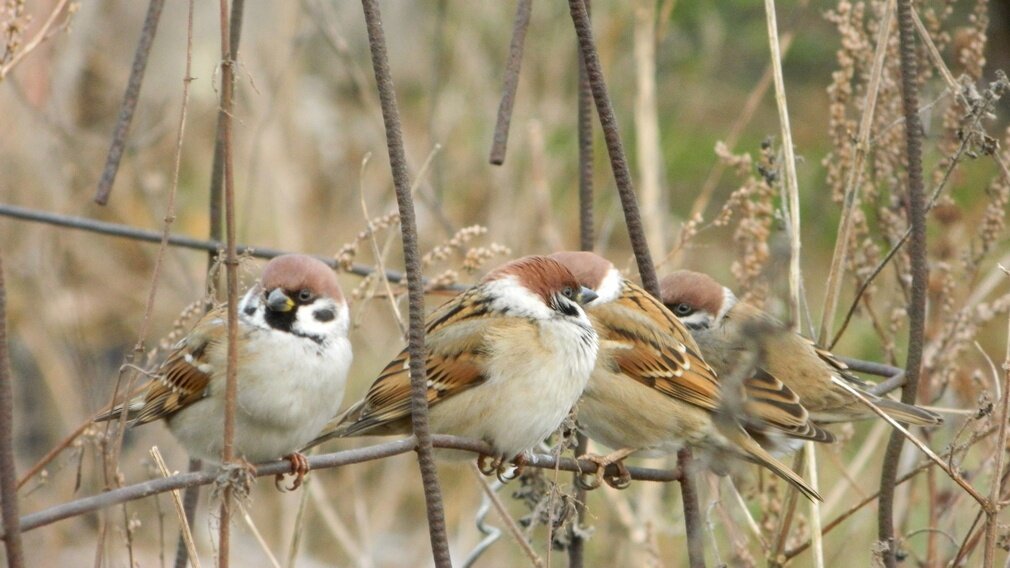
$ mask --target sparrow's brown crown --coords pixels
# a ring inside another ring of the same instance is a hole
[[[715,315],[720,313],[724,299],[723,286],[706,274],[685,270],[678,270],[664,277],[660,282],[660,293],[662,302],[669,307],[684,303],[695,309]]]
[[[569,270],[582,286],[598,291],[605,278],[613,266],[610,261],[594,253],[585,251],[562,251],[551,254],[547,257],[557,261]]]
[[[551,297],[557,293],[562,292],[567,288],[576,294],[582,287],[570,270],[554,259],[544,256],[533,255],[520,258],[504,264],[488,273],[483,279],[484,283],[499,279],[505,276],[515,276],[525,288],[538,295],[547,303],[551,303]]]
[[[293,293],[307,288],[317,296],[327,296],[339,302],[344,299],[334,271],[323,262],[310,256],[298,254],[287,254],[272,259],[264,269],[261,280],[261,285],[264,290],[272,290],[278,288]]]

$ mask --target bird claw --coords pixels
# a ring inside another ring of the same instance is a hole
[[[486,476],[489,476],[498,472],[504,460],[502,456],[493,457],[485,454],[480,454],[477,459],[477,466],[480,472]]]
[[[499,466],[496,472],[497,479],[503,483],[506,483],[517,478],[522,475],[528,462],[528,459],[525,453],[521,453],[514,457],[510,464],[502,462]]]
[[[495,475],[498,480],[503,483],[513,480],[520,476],[524,471],[527,460],[525,453],[517,455],[511,462],[506,461],[505,456],[492,457],[484,454],[480,455],[477,460],[477,466],[480,472],[487,476]]]
[[[636,450],[630,449],[621,449],[605,456],[601,456],[593,454],[587,454],[580,456],[578,460],[586,460],[594,463],[597,467],[593,473],[580,472],[575,478],[575,482],[580,488],[588,491],[599,488],[604,483],[616,489],[625,489],[629,487],[632,479],[631,475],[623,461],[626,457]],[[612,463],[616,469],[616,473],[609,474],[605,471]]]
[[[275,487],[282,492],[296,491],[302,484],[305,476],[309,472],[310,468],[307,457],[300,453],[296,452],[284,457],[291,461],[292,466],[291,472],[295,477],[290,487],[284,487],[282,483],[286,474],[282,473],[275,476]]]

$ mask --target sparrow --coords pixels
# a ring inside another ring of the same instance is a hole
[[[596,298],[594,291],[581,287],[571,272],[552,258],[529,256],[508,262],[487,274],[478,284],[434,310],[426,319],[426,365],[430,428],[433,433],[456,435],[484,441],[493,448],[493,468],[486,468],[484,455],[479,461],[483,472],[503,474],[506,459],[521,466],[526,452],[558,429],[585,388],[597,356],[598,338],[581,305]],[[363,399],[328,424],[309,447],[335,437],[411,433],[409,352],[405,349],[384,368]]]
[[[817,439],[827,434],[812,424],[795,394],[779,381],[764,379],[745,386],[731,398],[713,370],[702,358],[697,345],[683,324],[656,298],[623,276],[607,259],[588,252],[561,252],[550,255],[571,270],[581,284],[595,290],[597,298],[586,304],[586,310],[600,338],[600,351],[594,370],[580,402],[577,420],[591,438],[619,451],[599,460],[586,456],[600,465],[597,477],[610,462],[618,464],[619,476],[605,480],[616,487],[626,486],[629,479],[620,461],[629,454],[658,455],[676,452],[686,444],[721,455],[727,453],[760,464],[799,489],[809,499],[821,498],[805,481],[760,446],[745,426],[751,424],[726,409],[726,398],[743,399],[743,412],[759,418],[762,424],[788,436]]]
[[[349,308],[333,270],[321,261],[306,255],[290,254],[274,258],[265,266],[260,279],[242,298],[238,307],[238,356],[234,451],[250,464],[282,457],[292,460],[295,481],[291,489],[296,489],[309,468],[306,458],[296,451],[313,438],[339,409],[352,356],[349,332]],[[214,463],[220,463],[223,441],[227,356],[226,306],[220,306],[206,313],[175,346],[153,374],[154,378],[139,396],[97,417],[99,421],[118,418],[125,409],[130,427],[162,419],[192,457]]]
[[[852,387],[897,421],[918,425],[938,425],[944,421],[939,415],[931,411],[872,394],[869,390],[873,385],[853,375],[846,365],[830,352],[817,346],[813,341],[791,331],[775,318],[752,305],[739,301],[733,292],[706,274],[683,270],[665,276],[661,282],[662,301],[688,328],[700,347],[705,358],[719,374],[731,372],[742,353],[757,351],[757,373],[771,376],[784,383],[795,392],[815,423],[822,424],[854,421],[878,416],[842,385]]]

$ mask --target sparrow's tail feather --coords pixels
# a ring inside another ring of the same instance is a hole
[[[938,425],[944,422],[943,418],[938,414],[932,411],[919,407],[903,403],[887,398],[880,398],[873,401],[878,407],[891,417],[900,422],[905,422],[913,425],[926,426]]]
[[[916,406],[907,404],[882,396],[874,395],[866,390],[867,384],[847,376],[833,378],[836,385],[845,390],[850,399],[854,398],[851,394],[851,390],[855,390],[870,401],[886,414],[897,421],[920,426],[933,426],[942,424],[944,420],[940,415],[932,411]],[[876,413],[861,401],[855,400],[846,407],[846,412],[836,412],[812,413],[814,421],[822,423],[841,422],[849,422],[855,419],[865,419],[877,417]],[[854,416],[853,409],[858,409],[859,415]]]
[[[738,428],[722,428],[723,433],[744,452],[746,458],[770,470],[776,475],[792,485],[811,501],[823,501],[822,497],[801,477],[765,450],[744,431]]]
[[[372,432],[376,425],[373,421],[359,419],[365,401],[359,401],[340,414],[330,420],[315,438],[304,447],[301,451],[307,450],[333,438],[348,437],[363,434],[383,434],[383,432]]]
[[[144,408],[145,402],[142,398],[138,398],[129,401],[126,405],[117,405],[112,408],[101,413],[94,418],[94,422],[101,422],[119,419],[124,410],[124,406],[127,413],[127,418],[128,424],[131,424],[136,418],[140,411]]]

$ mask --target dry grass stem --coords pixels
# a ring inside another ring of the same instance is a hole
[[[843,381],[838,381],[837,383],[871,409],[914,445],[931,460],[935,463],[957,484],[974,499],[978,502],[983,509],[988,512],[993,510],[993,505],[959,474],[951,469],[950,465],[937,456],[929,447],[907,429],[879,408],[857,390]]]
[[[1001,499],[1003,487],[1004,469],[1007,450],[1006,446],[1008,430],[1010,423],[1010,316],[1008,316],[1008,331],[1006,352],[1003,364],[1004,379],[1004,387],[999,398],[1000,406],[997,414],[999,427],[997,437],[995,463],[992,471],[993,477],[990,488],[989,501],[993,510],[986,510],[986,522],[983,566],[989,568],[995,565],[995,550],[997,545],[998,515],[1002,507]],[[1010,273],[1004,266],[999,267],[1009,277]]]
[[[268,544],[257,527],[255,523],[249,514],[246,508],[240,501],[236,501],[241,513],[243,520],[261,549],[270,561],[270,565],[274,568],[281,568],[280,563],[270,549]]]
[[[322,518],[325,527],[329,533],[345,551],[348,557],[363,566],[372,566],[371,555],[361,547],[357,539],[348,528],[333,505],[331,498],[318,483],[309,483],[308,493],[311,497],[311,501]]]
[[[887,0],[884,15],[880,21],[875,52],[862,115],[856,140],[842,207],[841,217],[827,282],[818,340],[822,345],[829,339],[838,302],[844,268],[853,230],[855,211],[859,203],[859,189],[861,185],[865,159],[869,151],[869,142],[878,95],[880,90],[885,60],[888,50],[888,40],[892,26],[892,20],[895,7],[895,0]]]
[[[406,338],[408,330],[399,308],[398,302],[385,272],[385,263],[384,254],[379,248],[375,233],[375,229],[368,211],[363,181],[366,168],[371,156],[370,152],[366,153],[362,159],[359,174],[359,189],[360,203],[364,220],[366,224],[366,229],[379,275],[380,280],[385,290],[395,320],[400,330],[401,337]]]
[[[5,52],[0,60],[0,83],[26,57],[43,43],[52,37],[51,30],[59,16],[66,10],[66,21],[59,27],[64,28],[68,27],[72,18],[78,7],[77,2],[71,3],[67,0],[59,0],[41,27],[27,44],[17,49],[10,49],[14,47],[9,43],[5,48]]]
[[[188,557],[194,568],[201,568],[200,562],[193,539],[191,528],[184,509],[182,498],[178,490],[171,490],[170,496],[174,506],[180,526],[180,534],[188,553]],[[153,446],[150,451],[150,454],[154,460],[156,465],[162,476],[166,478],[172,475],[168,469],[157,446]]]
[[[645,235],[651,250],[659,256],[664,256],[667,227],[663,219],[666,208],[661,190],[662,154],[656,96],[656,3],[651,0],[637,0],[632,7],[634,15],[634,53],[636,84],[634,115],[638,168]]]
[[[813,564],[816,568],[825,568],[824,553],[824,546],[821,523],[821,503],[816,500],[809,500],[810,512],[810,529],[812,546]],[[816,492],[820,487],[819,478],[817,468],[817,460],[815,442],[807,441],[803,450],[807,457],[807,481]]]
[[[504,505],[483,475],[479,470],[475,464],[471,464],[471,470],[478,481],[485,495],[489,500],[508,530],[508,531],[533,566],[540,568],[547,566],[532,547],[532,546],[523,534],[522,530],[508,512]]]
[[[791,326],[794,331],[801,328],[801,285],[800,254],[801,248],[800,227],[799,193],[796,169],[796,160],[781,64],[782,57],[777,22],[775,0],[764,0],[775,91],[775,97],[781,130],[785,167],[784,185],[788,202],[788,223],[790,240],[789,289],[790,294]]]

